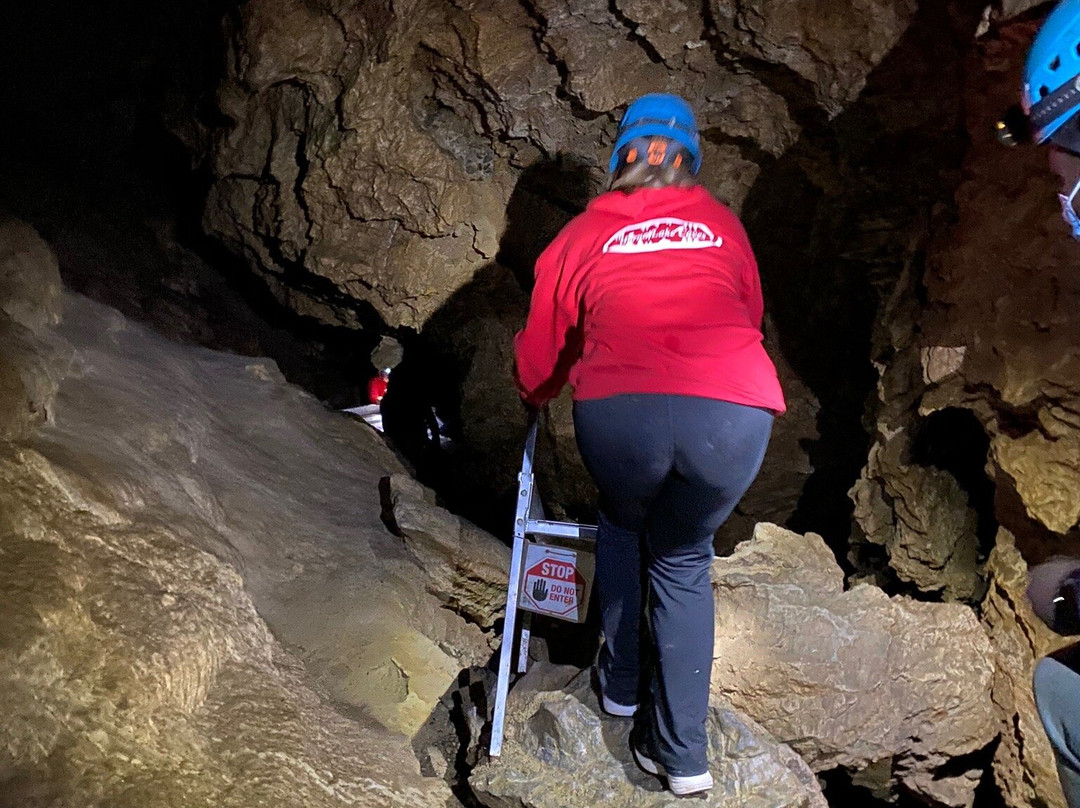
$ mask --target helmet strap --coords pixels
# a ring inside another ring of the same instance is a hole
[[[1068,195],[1062,194],[1058,194],[1059,201],[1061,205],[1062,217],[1071,230],[1071,234],[1074,239],[1080,240],[1080,215],[1078,215],[1073,205],[1074,200],[1080,190],[1080,177],[1078,179],[1072,190]]]

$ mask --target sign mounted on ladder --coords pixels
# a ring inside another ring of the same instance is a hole
[[[524,610],[575,623],[584,622],[588,606],[588,599],[594,572],[594,556],[591,552],[573,550],[568,548],[527,542],[525,548],[524,571],[520,592],[519,607]]]

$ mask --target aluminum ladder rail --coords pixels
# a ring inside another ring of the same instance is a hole
[[[511,559],[503,628],[489,754],[493,758],[500,757],[503,739],[506,704],[510,682],[512,656],[518,620],[518,605],[526,543],[532,540],[547,544],[556,544],[560,541],[581,543],[595,542],[597,526],[566,522],[549,521],[543,518],[543,510],[535,485],[533,465],[538,428],[538,417],[532,412],[528,424],[521,471],[518,476],[518,488]],[[517,673],[527,672],[531,614],[524,611],[517,664]]]

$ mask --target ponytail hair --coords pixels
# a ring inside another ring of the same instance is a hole
[[[689,150],[670,138],[654,136],[634,139],[620,148],[617,154],[616,166],[612,174],[610,189],[627,192],[641,188],[659,188],[671,186],[687,187],[697,184],[693,170],[694,160]]]

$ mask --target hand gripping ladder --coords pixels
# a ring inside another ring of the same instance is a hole
[[[538,426],[538,418],[533,414],[529,418],[521,471],[519,475],[513,542],[500,655],[489,753],[492,758],[501,755],[506,704],[510,681],[510,671],[518,619],[520,592],[527,548],[529,544],[571,544],[593,553],[597,530],[595,526],[546,520],[535,485],[533,466]],[[519,674],[527,672],[531,615],[523,611],[516,669]]]

